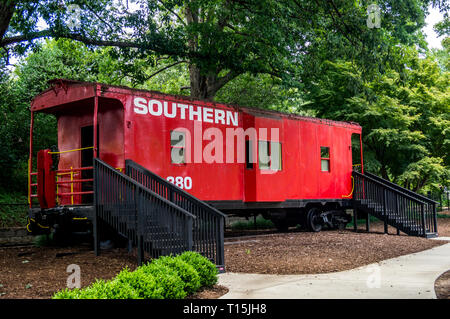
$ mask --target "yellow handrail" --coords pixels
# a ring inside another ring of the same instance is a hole
[[[355,177],[351,176],[352,184],[352,189],[349,195],[342,195],[343,199],[345,197],[347,198],[352,196],[354,189],[354,178]]]
[[[31,158],[29,158],[28,163],[28,203],[30,206],[31,208]]]
[[[77,149],[68,150],[64,151],[52,152],[48,152],[48,154],[58,154],[65,153],[69,152],[80,151],[88,149],[92,149],[95,147],[91,146],[90,147],[86,147]]]
[[[72,206],[74,204],[73,195],[73,183],[71,183],[71,194],[72,193],[71,198],[71,202]],[[70,170],[71,168],[70,177],[71,182],[73,181],[73,168],[71,165]]]

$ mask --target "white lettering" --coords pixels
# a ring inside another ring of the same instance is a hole
[[[194,120],[194,115],[196,115],[197,116],[197,120],[201,122],[202,120],[202,116],[201,118],[202,112],[201,107],[197,107],[197,109],[198,110],[194,111],[194,107],[193,105],[189,105],[189,120]]]
[[[213,109],[204,107],[203,110],[203,121],[208,123],[212,123],[214,122],[212,116],[213,118]]]
[[[181,119],[186,119],[185,112],[188,107],[188,105],[184,104],[178,104],[178,106],[180,109],[180,115]]]
[[[177,104],[172,102],[172,111],[170,114],[168,111],[168,102],[164,101],[164,115],[169,118],[174,118],[176,117],[177,109]]]
[[[217,125],[220,121],[221,124],[225,124],[225,110],[215,109],[215,122]]]
[[[226,119],[226,124],[229,125],[230,125],[230,121],[234,126],[238,126],[238,116],[237,112],[226,111],[227,116]]]
[[[148,107],[149,111],[150,114],[156,116],[160,116],[162,113],[163,107],[161,102],[157,100],[150,100],[149,103]],[[154,110],[154,105],[157,105],[157,111]]]
[[[134,100],[134,112],[138,114],[147,114],[148,112],[147,105],[144,103],[146,103],[146,99],[137,97]]]
[[[134,97],[134,113],[145,115],[148,114],[155,116],[159,116],[163,115],[168,118],[176,118],[179,110],[179,117],[183,120],[188,119],[194,121],[209,123],[221,124],[238,127],[239,121],[239,116],[238,112],[212,108],[165,101],[161,101],[154,99],[148,100],[148,104],[146,99],[141,97]]]

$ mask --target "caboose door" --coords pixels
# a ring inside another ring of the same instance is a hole
[[[124,158],[124,109],[122,104],[119,100],[106,98],[99,98],[98,125],[99,130],[98,135],[98,157],[105,162],[115,168],[123,171],[125,165]]]
[[[81,127],[80,137],[81,145],[81,167],[85,168],[93,166],[93,138],[94,134],[93,133],[94,129],[92,125]],[[93,191],[93,182],[81,182],[81,192],[88,192]],[[81,179],[93,179],[93,171],[89,169],[90,170],[81,170]],[[83,194],[82,197],[82,203],[93,203],[93,194]]]

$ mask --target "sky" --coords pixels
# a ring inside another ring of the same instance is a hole
[[[443,39],[443,37],[438,38],[437,34],[434,32],[433,27],[436,23],[442,20],[443,20],[443,15],[438,11],[440,10],[430,7],[429,10],[429,14],[426,19],[427,26],[423,29],[424,33],[425,33],[427,42],[430,49],[435,48],[441,49],[442,47],[441,42]]]

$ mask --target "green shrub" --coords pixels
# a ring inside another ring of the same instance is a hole
[[[81,290],[76,288],[72,289],[67,288],[58,292],[53,295],[52,299],[79,299],[80,291]]]
[[[151,262],[141,266],[140,268],[144,273],[152,275],[155,279],[158,284],[162,289],[164,299],[181,299],[185,298],[188,294],[184,291],[185,284],[176,271],[170,267],[160,263]]]
[[[140,299],[139,294],[130,285],[126,283],[120,282],[116,280],[105,281],[101,280],[97,280],[97,281],[88,287],[82,290],[79,295],[78,299]]]
[[[213,286],[217,281],[217,270],[215,265],[206,258],[195,252],[186,252],[175,257],[161,257],[137,268],[135,271],[131,271],[127,268],[123,269],[115,278],[109,281],[98,280],[89,286],[83,289],[64,289],[54,294],[52,299],[162,299],[181,299],[198,291],[201,286]]]
[[[140,297],[137,291],[128,284],[114,280],[108,281],[98,280],[84,289],[69,289],[67,288],[58,292],[54,294],[53,299],[139,299]]]
[[[256,226],[254,220],[238,221],[235,222],[230,225],[232,226],[230,226],[232,230],[242,230],[263,229],[270,229],[275,228],[275,226],[272,221],[265,219],[262,217],[257,217],[256,222]]]
[[[151,262],[156,265],[163,265],[167,266],[176,271],[178,275],[184,283],[184,291],[189,295],[199,290],[201,286],[201,282],[200,277],[195,268],[191,265],[179,258],[170,257],[164,256],[166,257],[161,257]]]
[[[34,246],[39,247],[48,247],[55,246],[56,244],[55,239],[54,241],[53,233],[47,235],[46,234],[42,235],[38,235],[34,238],[33,243]]]
[[[211,286],[217,283],[218,278],[217,277],[218,271],[215,264],[214,264],[205,257],[198,253],[197,252],[187,251],[176,257],[176,258],[184,261],[195,269],[200,277],[200,286]]]
[[[155,278],[152,274],[146,273],[140,268],[132,272],[129,271],[127,267],[116,276],[115,280],[123,284],[129,285],[131,287],[136,291],[140,298],[149,299],[164,299],[164,294],[163,287],[159,286]]]

